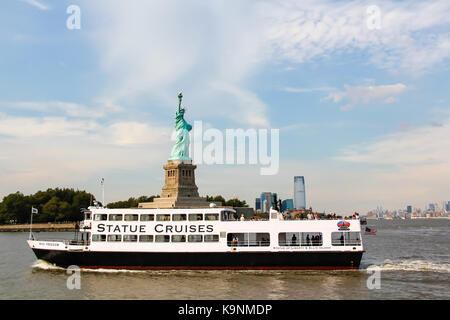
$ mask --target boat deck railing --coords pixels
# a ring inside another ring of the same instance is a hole
[[[322,241],[320,240],[312,240],[308,241],[299,242],[287,241],[279,241],[279,246],[322,246]]]
[[[361,245],[361,241],[357,240],[344,240],[346,241],[338,240],[332,240],[332,245],[335,246],[357,246]]]
[[[227,245],[231,247],[236,246],[240,247],[245,246],[245,247],[252,246],[268,246],[270,245],[270,241],[264,240],[266,241],[248,241],[242,240],[244,241],[227,241]]]

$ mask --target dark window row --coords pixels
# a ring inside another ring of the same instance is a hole
[[[92,237],[92,241],[97,242],[107,241],[110,242],[137,242],[139,238],[139,242],[219,242],[219,235],[187,235],[187,239],[185,235],[147,235],[107,235],[93,234]]]
[[[171,217],[173,221],[187,221],[187,219],[190,221],[217,221],[219,218],[219,214],[212,213],[210,214],[193,213],[189,214],[156,214],[156,221],[171,221]],[[94,214],[94,221],[143,221],[155,221],[155,215],[153,214]]]

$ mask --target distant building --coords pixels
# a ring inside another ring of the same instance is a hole
[[[281,202],[281,211],[284,212],[288,210],[294,210],[294,203],[293,199],[286,199]]]
[[[257,210],[261,210],[261,198],[256,198],[255,201],[255,211]]]
[[[271,206],[275,208],[277,205],[277,201],[278,201],[277,197],[277,193],[271,193]]]
[[[263,192],[261,195],[261,212],[265,213],[270,211],[270,207],[272,206],[272,194],[269,192]]]
[[[407,213],[411,214],[412,212],[412,207],[413,206],[409,205],[407,207]]]
[[[306,209],[305,185],[304,177],[302,176],[295,176],[294,179],[294,208],[298,210],[305,209]]]
[[[436,210],[436,207],[434,203],[430,203],[429,206],[429,210],[433,212],[437,211]]]
[[[450,212],[450,201],[447,201],[446,205],[445,203],[445,210],[446,212]]]

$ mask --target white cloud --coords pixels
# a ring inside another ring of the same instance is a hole
[[[247,90],[225,83],[212,82],[211,87],[220,92],[228,93],[233,99],[229,100],[227,107],[225,111],[225,115],[231,116],[236,118],[235,121],[257,127],[265,127],[269,126],[269,122],[265,115],[268,107],[257,97],[257,95]]]
[[[32,140],[39,139],[43,137],[52,138],[75,136],[81,139],[89,139],[94,143],[110,144],[120,146],[147,144],[157,145],[168,141],[170,134],[170,129],[167,127],[153,126],[147,123],[132,121],[121,121],[115,122],[109,125],[104,125],[94,120],[84,120],[70,119],[62,117],[44,117],[40,118],[14,117],[0,114],[0,134],[10,139],[25,139]]]
[[[194,1],[188,2],[170,1],[161,2],[151,1],[85,1],[81,4],[91,15],[90,38],[97,51],[101,67],[110,79],[102,95],[115,102],[144,97],[163,107],[173,106],[176,93],[182,88],[192,103],[193,110],[190,116],[202,115],[203,118],[217,115],[217,111],[230,111],[219,115],[251,126],[269,124],[266,105],[249,86],[249,80],[266,65],[287,62],[292,65],[343,53],[361,52],[374,65],[396,72],[418,75],[450,57],[450,36],[446,28],[450,21],[450,3],[445,0],[408,3],[389,1],[378,2],[382,21],[381,30],[370,30],[367,26],[367,7],[374,4],[370,1],[335,2],[331,1],[301,1],[281,0],[274,3],[269,1],[239,2],[216,1],[212,2]],[[321,91],[326,88],[299,89],[286,88],[293,92]],[[333,98],[336,102],[352,94],[335,92]],[[386,95],[382,103],[393,103],[396,97]],[[348,109],[354,106],[350,103],[342,108]]]
[[[126,193],[142,192],[145,188],[150,188],[148,192],[160,193],[160,179],[153,178],[150,173],[161,166],[170,153],[170,129],[141,122],[118,121],[111,124],[103,124],[97,119],[72,119],[61,117],[45,117],[39,118],[17,117],[0,114],[0,165],[2,169],[0,173],[0,194],[4,195],[19,190],[25,192],[34,192],[39,189],[45,189],[52,186],[78,186],[83,189],[93,188],[99,175],[110,177],[110,181],[115,180],[116,187],[114,199],[118,200]],[[139,172],[142,179],[134,184],[129,180],[132,175],[128,174],[127,179],[121,180],[121,172],[135,173]],[[123,191],[123,184],[130,184],[129,190]],[[107,174],[113,170],[112,176]],[[110,196],[109,201],[114,200]]]
[[[300,93],[319,92],[323,92],[323,91],[327,92],[337,90],[334,88],[330,87],[326,87],[308,88],[299,88],[287,87],[283,89],[285,90],[283,91],[295,93]]]
[[[33,138],[37,139],[42,136],[79,136],[84,134],[87,132],[98,129],[99,125],[92,121],[78,120],[70,121],[65,118],[59,117],[29,118],[3,116],[0,119],[0,135],[3,135],[16,138]]]
[[[430,125],[413,128],[408,130],[390,134],[380,137],[376,141],[350,147],[344,150],[338,159],[345,161],[356,163],[361,163],[377,165],[390,165],[399,166],[445,164],[450,165],[450,140],[446,138],[450,136],[450,120],[448,117],[440,126]]]
[[[22,1],[31,5],[41,10],[49,10],[50,8],[49,6],[43,3],[36,0],[22,0]]]
[[[171,1],[157,2],[89,1],[84,4],[92,16],[92,42],[97,49],[102,70],[110,75],[111,80],[103,95],[116,100],[128,100],[137,96],[149,96],[164,107],[175,105],[174,98],[180,89],[186,93],[186,101],[198,102],[193,107],[200,115],[213,115],[218,110],[233,110],[220,115],[234,121],[238,119],[251,125],[268,123],[265,106],[256,95],[248,90],[246,80],[263,61],[264,53],[262,46],[263,39],[257,36],[259,25],[254,23],[251,4],[241,2],[207,2],[197,1],[189,2]],[[229,106],[226,101],[233,101],[238,107]],[[214,82],[221,86],[210,85]]]
[[[100,101],[91,106],[71,102],[55,101],[30,101],[8,102],[6,101],[0,102],[0,106],[4,109],[25,110],[29,110],[41,112],[48,114],[49,113],[61,112],[65,115],[76,118],[102,118],[111,114],[123,111],[123,108],[114,104],[110,101],[104,100],[105,101]]]
[[[380,102],[385,104],[397,102],[397,98],[393,95],[399,95],[411,88],[401,83],[390,85],[368,86],[353,86],[345,85],[345,91],[335,91],[330,93],[324,100],[331,100],[337,104],[343,100],[347,100],[350,102],[341,108],[341,110],[349,110],[358,104],[367,104],[376,102]]]
[[[260,5],[260,12],[268,22],[265,29],[265,34],[274,50],[274,57],[279,60],[285,60],[301,63],[342,53],[351,53],[357,51],[361,51],[368,54],[370,61],[381,68],[385,68],[393,72],[401,71],[408,74],[419,75],[431,67],[450,57],[450,35],[448,31],[448,25],[450,21],[450,4],[447,0],[409,2],[379,1],[375,4],[380,8],[381,28],[372,30],[367,27],[367,21],[369,17],[366,12],[367,8],[375,3],[368,1],[335,2],[330,1],[286,1],[264,2]]]
[[[147,123],[131,122],[117,122],[107,127],[102,134],[105,138],[105,141],[120,146],[143,144],[156,145],[167,143],[170,136],[170,129],[161,127],[150,127]]]

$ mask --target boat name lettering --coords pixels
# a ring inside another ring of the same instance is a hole
[[[154,230],[158,233],[182,233],[189,232],[194,233],[196,232],[201,233],[206,232],[208,233],[213,232],[213,225],[176,225],[156,224]]]
[[[44,243],[40,242],[39,245],[44,246],[59,246],[59,244],[57,243],[50,243],[48,242]]]
[[[97,227],[97,232],[102,232],[106,231],[109,233],[127,233],[125,232],[135,233],[139,232],[140,233],[144,233],[147,231],[145,230],[146,226],[144,225],[112,225],[106,224],[108,225],[102,224],[98,224]]]

